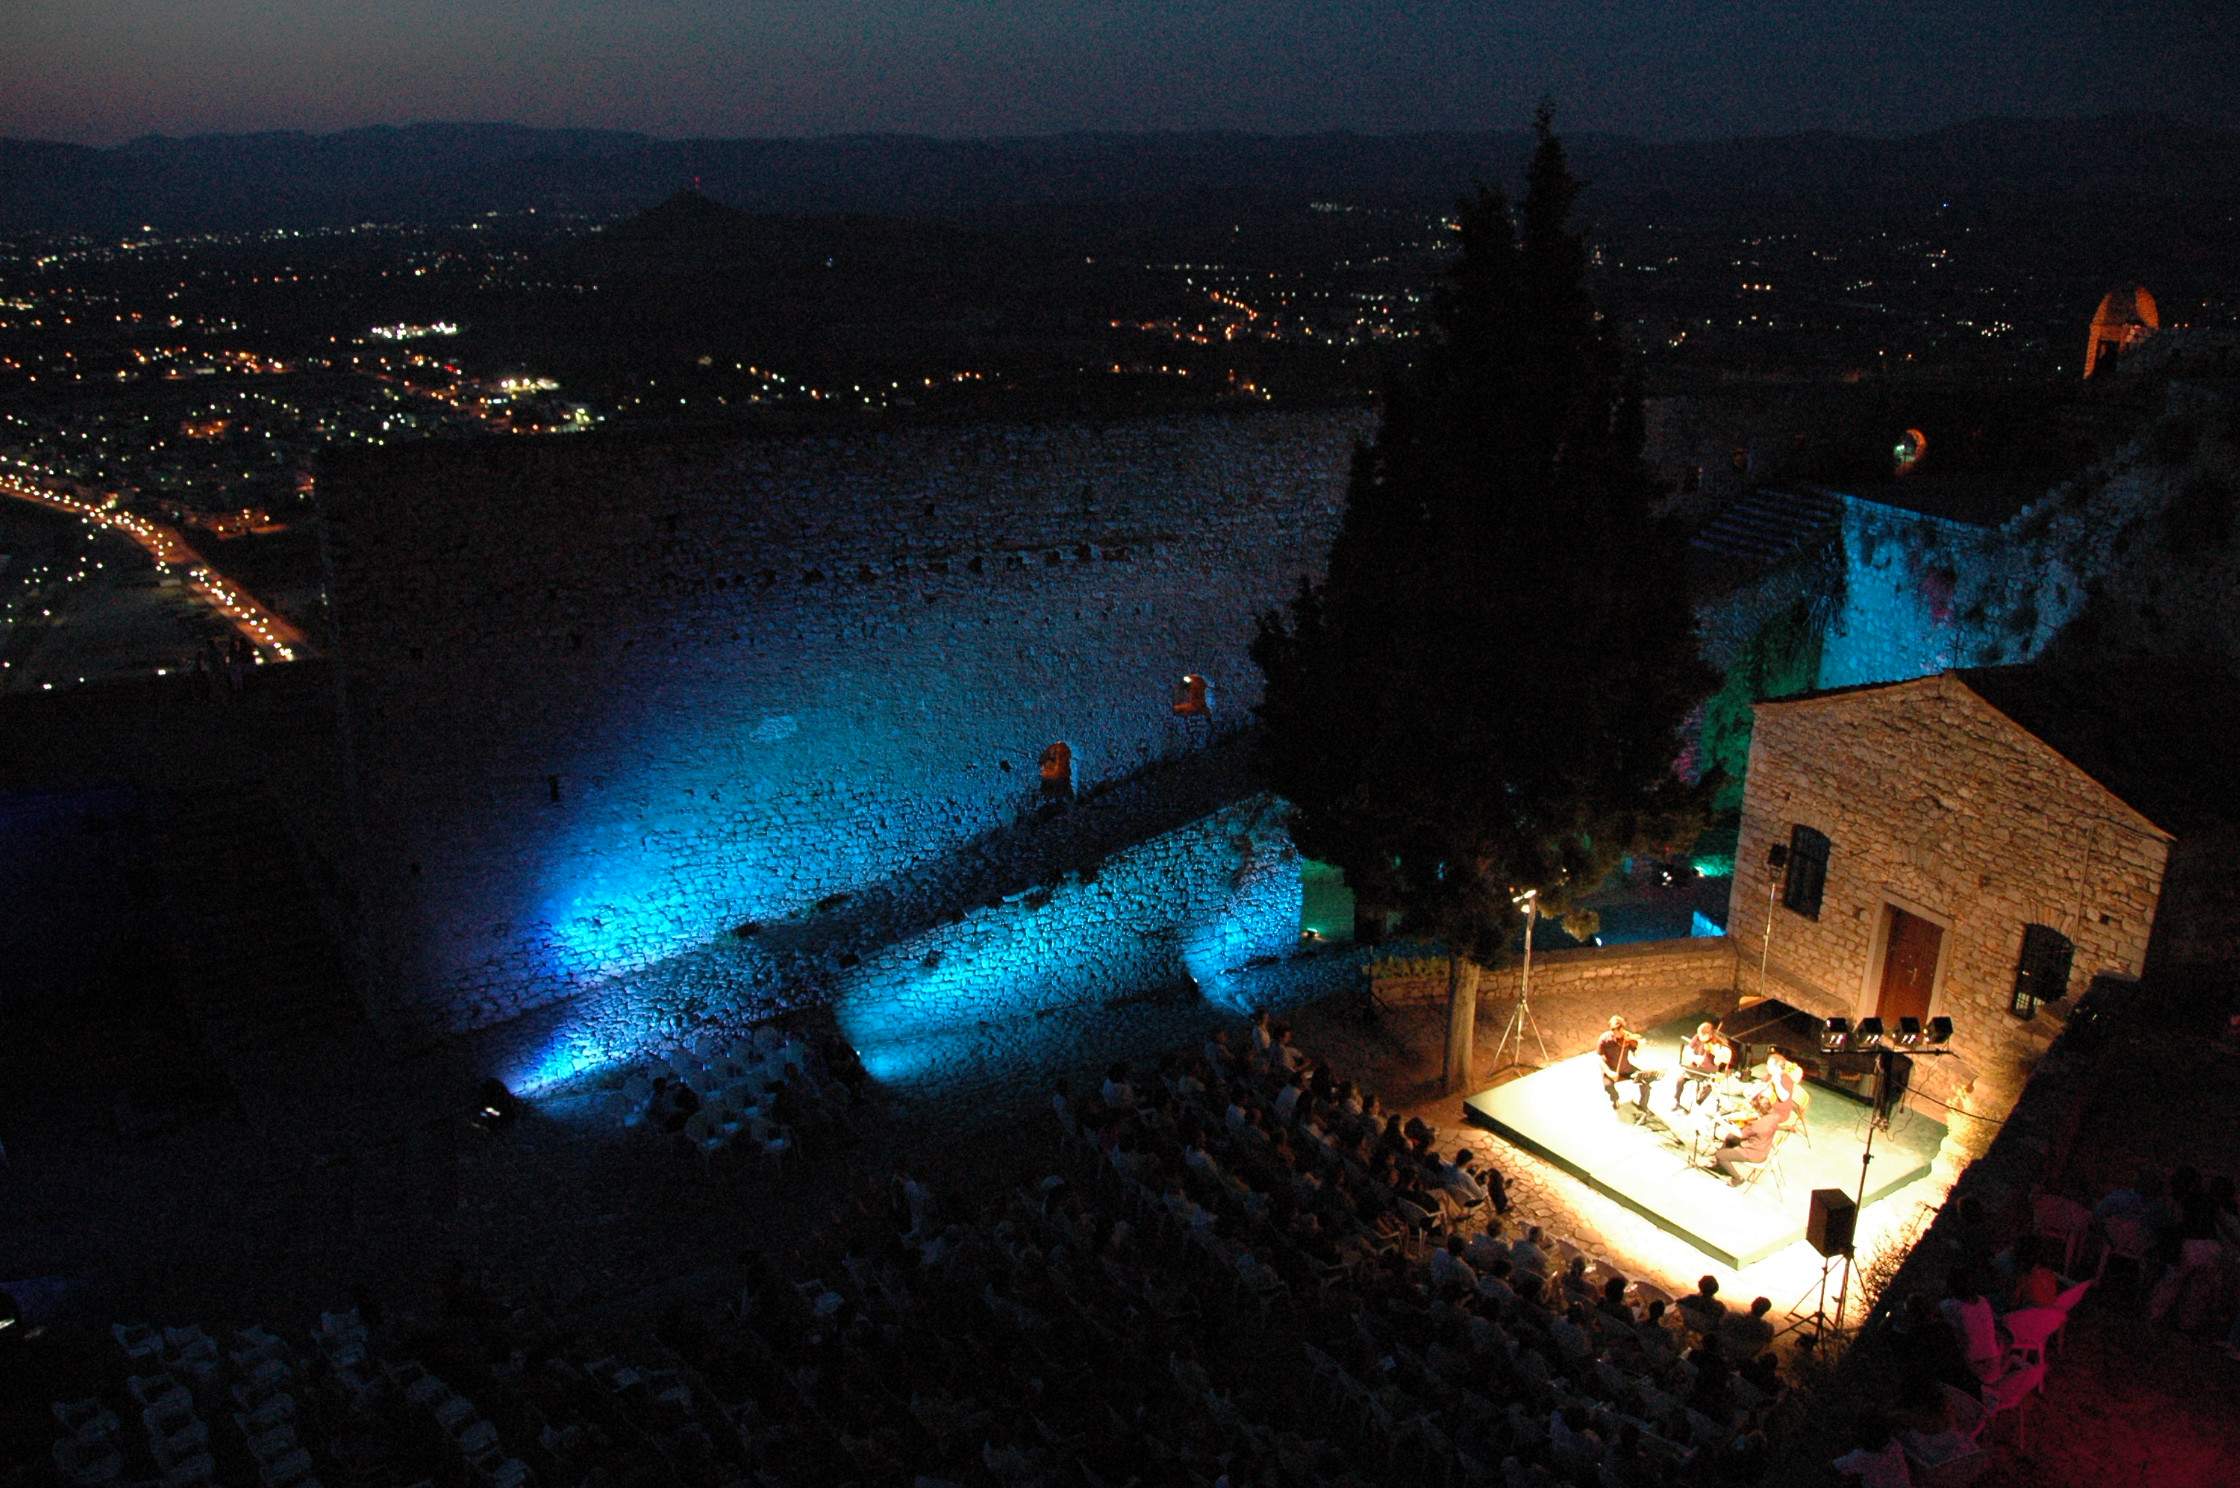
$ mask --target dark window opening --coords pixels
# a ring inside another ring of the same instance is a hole
[[[2009,1011],[2019,1019],[2033,1018],[2039,1004],[2059,1001],[2066,995],[2074,954],[2073,943],[2065,936],[2048,926],[2031,924],[2024,926],[2022,945]]]
[[[1210,689],[1207,680],[1199,674],[1189,674],[1181,678],[1175,690],[1172,707],[1175,715],[1202,716],[1210,713]]]
[[[1048,745],[1041,753],[1039,760],[1041,787],[1045,795],[1060,797],[1072,796],[1073,790],[1073,765],[1070,747],[1061,741]]]
[[[1786,908],[1806,918],[1817,919],[1821,910],[1831,841],[1818,830],[1802,825],[1795,825],[1792,829],[1783,889],[1783,903]]]

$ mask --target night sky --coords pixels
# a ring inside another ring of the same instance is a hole
[[[787,135],[885,131],[956,135],[1211,128],[1272,132],[1517,127],[1541,94],[1557,99],[1565,127],[1677,138],[1822,128],[1882,135],[1918,131],[1982,115],[2076,115],[2149,107],[2210,124],[2240,125],[2240,7],[2225,0],[1803,0],[1717,4],[1662,0],[1446,0],[1396,5],[1367,0],[0,0],[0,134],[108,144],[140,135],[459,120],[622,128],[667,135]]]

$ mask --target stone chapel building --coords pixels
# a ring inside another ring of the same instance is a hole
[[[1954,1058],[1920,1060],[1914,1090],[1982,1114],[2002,1114],[2078,999],[2099,981],[2130,982],[2153,968],[2182,971],[2230,957],[2235,937],[2233,853],[2240,803],[2230,739],[2240,712],[2240,687],[2224,676],[2143,661],[2085,671],[2037,665],[1950,671],[1911,680],[1821,691],[1757,703],[1730,915],[1740,991],[1774,997],[1821,1017],[1952,1018]]]

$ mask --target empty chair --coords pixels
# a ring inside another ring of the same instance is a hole
[[[166,1469],[162,1482],[165,1488],[189,1488],[214,1481],[215,1463],[211,1455],[205,1452],[171,1465]]]
[[[171,1357],[168,1364],[189,1388],[203,1394],[213,1385],[226,1367],[216,1340],[205,1337],[188,1349]]]
[[[2042,1193],[2033,1197],[2033,1234],[2062,1247],[2062,1258],[2059,1269],[2064,1276],[2072,1272],[2081,1243],[2092,1224],[2091,1210],[2077,1201],[2062,1195]]]
[[[1953,1430],[1978,1446],[1990,1435],[1998,1417],[2011,1411],[2016,1417],[2016,1444],[2019,1449],[2026,1441],[2026,1404],[2029,1396],[2042,1388],[2045,1372],[2044,1364],[2023,1366],[1982,1387],[1981,1400],[1949,1385],[1940,1386],[1946,1400],[1948,1416]]]
[[[448,1432],[455,1433],[474,1419],[477,1414],[473,1403],[464,1396],[451,1394],[436,1404],[434,1411],[435,1419]]]
[[[342,1312],[322,1312],[318,1331],[324,1334],[350,1333],[363,1335],[366,1326],[358,1309],[353,1307]]]
[[[55,1442],[52,1455],[57,1473],[66,1481],[74,1484],[91,1485],[114,1483],[120,1480],[124,1469],[124,1459],[114,1445],[107,1441],[86,1443],[73,1436]]]
[[[1908,1449],[1907,1460],[1911,1481],[1915,1488],[1967,1488],[1979,1478],[1992,1462],[1992,1454],[1970,1442],[1951,1455],[1932,1461],[1925,1460]]]
[[[213,1359],[217,1356],[217,1344],[199,1325],[183,1328],[165,1328],[164,1333],[164,1352],[170,1361]]]
[[[271,1463],[285,1456],[299,1444],[292,1422],[283,1420],[253,1434],[245,1433],[250,1453],[261,1463]]]
[[[167,1373],[132,1377],[128,1380],[128,1391],[144,1410],[174,1396],[191,1408],[191,1397],[172,1375]]]
[[[455,1435],[455,1440],[462,1454],[470,1459],[493,1453],[497,1448],[498,1434],[494,1424],[485,1419],[477,1418]]]
[[[287,1488],[309,1477],[313,1463],[307,1450],[299,1446],[272,1462],[264,1464],[260,1470],[260,1480],[268,1488]]]
[[[95,1397],[80,1400],[53,1402],[51,1408],[54,1418],[66,1433],[90,1447],[114,1435],[121,1426],[118,1417]]]
[[[160,1356],[163,1350],[163,1335],[155,1329],[145,1324],[116,1324],[111,1327],[113,1337],[129,1359],[136,1360]]]
[[[449,1385],[439,1377],[423,1372],[406,1382],[400,1382],[408,1402],[426,1407],[432,1407],[452,1395]]]
[[[278,1359],[266,1358],[246,1371],[246,1377],[234,1385],[232,1392],[237,1404],[244,1410],[251,1409],[283,1390],[292,1381],[293,1372],[288,1365]]]
[[[2052,1305],[2066,1315],[2072,1312],[2094,1285],[2093,1281],[2089,1279],[2069,1286],[2059,1294]],[[2056,1330],[2051,1339],[2056,1353],[2060,1352],[2063,1346],[2062,1341],[2065,1336],[2065,1328]]]
[[[2119,1259],[2130,1263],[2138,1274],[2142,1285],[2146,1280],[2146,1271],[2152,1246],[2152,1236],[2146,1226],[2131,1220],[2112,1218],[2102,1224],[2103,1247],[2098,1267],[2092,1279],[2096,1282],[2104,1277],[2110,1261]]]
[[[370,1404],[376,1390],[376,1379],[363,1359],[347,1361],[338,1361],[332,1372],[335,1382],[359,1405]],[[291,1398],[284,1394],[274,1398],[286,1399]]]
[[[2001,1322],[2009,1338],[2008,1355],[2010,1366],[2017,1360],[2026,1365],[2042,1366],[2046,1344],[2058,1335],[2068,1317],[2068,1312],[2056,1305],[2021,1309],[2006,1315]]]
[[[165,1435],[150,1439],[151,1451],[159,1465],[167,1470],[182,1462],[207,1454],[209,1435],[207,1424],[197,1417]]]
[[[255,1438],[293,1421],[296,1410],[294,1396],[284,1393],[273,1396],[249,1413],[235,1413],[233,1418],[237,1428],[245,1439]]]
[[[182,1391],[175,1391],[159,1397],[141,1411],[141,1418],[144,1432],[151,1439],[162,1438],[182,1429],[197,1419],[192,1400]]]

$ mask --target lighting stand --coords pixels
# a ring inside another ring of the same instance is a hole
[[[1514,1038],[1517,1051],[1516,1065],[1523,1065],[1522,1032],[1529,1025],[1539,1046],[1543,1068],[1550,1062],[1543,1035],[1530,1009],[1529,994],[1533,947],[1533,936],[1537,915],[1537,890],[1520,895],[1526,916],[1524,955],[1518,998],[1497,1044],[1493,1060],[1495,1076],[1509,1067],[1502,1060],[1503,1052]]]

